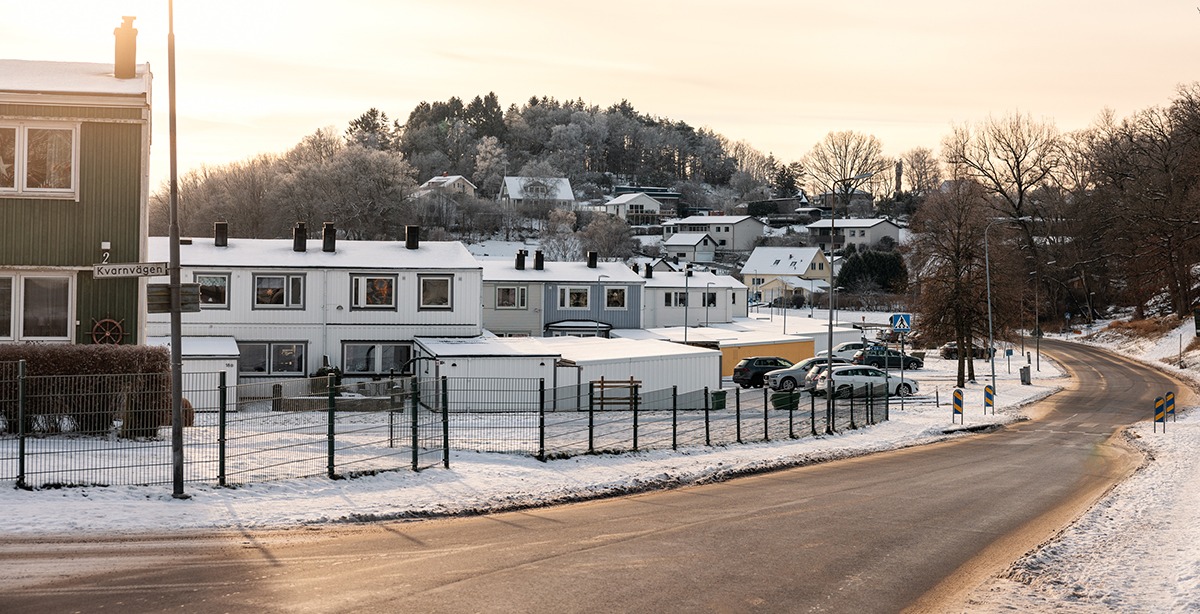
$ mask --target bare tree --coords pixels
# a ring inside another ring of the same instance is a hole
[[[937,190],[942,182],[942,174],[939,161],[929,148],[919,147],[908,151],[900,156],[903,167],[904,186],[918,198],[925,197]]]
[[[876,137],[848,131],[830,133],[805,156],[803,164],[810,178],[818,188],[829,193],[842,194],[844,203],[850,203],[850,196],[859,185],[884,173],[892,167],[893,161],[882,154],[882,145]],[[882,177],[883,180],[890,181],[889,177]]]

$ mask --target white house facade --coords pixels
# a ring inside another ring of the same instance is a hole
[[[828,251],[831,245],[833,250],[841,250],[847,245],[853,244],[857,247],[869,247],[877,244],[886,237],[898,245],[900,238],[900,227],[886,219],[871,219],[849,218],[847,219],[822,219],[807,226],[811,243],[816,243],[821,250]]]
[[[645,279],[646,306],[643,328],[656,328],[674,326],[705,326],[711,323],[729,323],[735,318],[747,317],[747,287],[733,277],[705,272],[658,272],[652,270]]]
[[[750,252],[754,247],[756,242],[763,234],[765,224],[756,218],[749,216],[693,216],[663,223],[664,240],[677,233],[708,233],[717,243],[717,252]]]
[[[742,280],[749,288],[752,296],[759,300],[766,298],[764,290],[767,286],[779,278],[790,277],[800,280],[828,280],[830,272],[828,260],[820,249],[811,247],[758,247],[753,251],[741,270]],[[798,286],[805,287],[804,281],[800,281]]]
[[[677,258],[681,261],[703,263],[710,263],[714,261],[717,249],[716,240],[706,233],[694,233],[678,232],[665,239],[663,245],[664,255],[673,259]]]

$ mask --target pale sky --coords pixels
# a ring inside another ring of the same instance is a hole
[[[1178,85],[1200,80],[1200,1],[1014,0],[999,4],[943,0],[817,2],[812,0],[607,0],[593,4],[560,0],[336,0],[176,0],[175,17],[179,172],[288,150],[304,136],[329,125],[339,130],[372,106],[403,122],[416,103],[496,93],[503,107],[542,95],[606,107],[625,98],[640,112],[708,128],[789,162],[799,159],[830,131],[852,130],[877,136],[890,156],[921,146],[935,150],[952,126],[1014,111],[1053,121],[1063,132],[1087,127],[1107,107],[1123,118],[1138,110],[1170,102]],[[137,17],[139,63],[149,62],[153,73],[152,189],[168,178],[168,125],[167,0],[0,0],[0,59],[112,62],[115,29],[125,14]]]

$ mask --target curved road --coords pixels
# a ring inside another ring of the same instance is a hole
[[[481,517],[212,536],[156,537],[134,540],[1,540],[0,608],[6,612],[182,610],[196,612],[257,611],[302,612],[358,611],[481,612],[735,612],[756,611],[839,612],[942,611],[956,607],[964,593],[1050,537],[1136,466],[1141,457],[1123,447],[1113,435],[1124,425],[1148,418],[1152,397],[1182,387],[1153,369],[1128,363],[1102,350],[1047,341],[1044,345],[1074,372],[1074,386],[1038,404],[1040,418],[949,442],[742,478],[723,483]]]

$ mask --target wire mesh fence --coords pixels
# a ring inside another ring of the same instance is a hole
[[[227,385],[221,373],[184,373],[184,474],[186,482],[228,485],[315,476],[342,477],[401,469],[418,470],[450,464],[450,450],[531,455],[544,460],[579,455],[772,441],[825,434],[887,421],[890,399],[871,389],[855,390],[830,402],[804,393],[728,390],[642,390],[636,381],[586,383],[547,389],[544,380],[511,378],[401,378],[339,384],[330,376]],[[93,484],[166,484],[172,481],[170,378],[166,374],[25,377],[17,366],[0,362],[0,478],[28,487]]]

